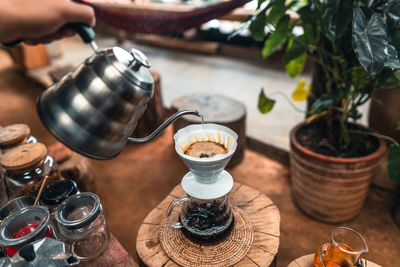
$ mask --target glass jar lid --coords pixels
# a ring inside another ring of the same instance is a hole
[[[153,88],[154,81],[148,69],[151,65],[146,56],[140,51],[136,49],[132,49],[129,51],[119,47],[112,47],[103,51],[108,61],[110,61],[115,68],[123,75],[125,79],[145,90],[152,90]]]
[[[31,143],[27,144],[21,145],[5,153],[2,157],[0,163],[5,169],[12,171],[21,171],[29,169],[37,166],[40,162],[44,160],[47,155],[47,149],[45,145],[41,143]]]
[[[29,206],[31,207],[26,207],[10,215],[1,223],[0,228],[0,244],[6,246],[19,247],[27,243],[35,240],[43,236],[47,229],[47,224],[49,220],[50,216],[49,212],[47,208],[43,206]],[[14,236],[15,234],[29,223],[38,223],[37,227],[33,231],[26,235],[16,238]]]
[[[61,180],[48,185],[47,185],[42,194],[41,199],[40,199],[42,203],[49,206],[61,204],[60,203],[69,197],[77,193],[78,189],[76,182],[71,180]]]
[[[1,128],[0,129],[0,146],[5,146],[20,142],[24,140],[25,138],[29,136],[31,131],[28,125],[24,124],[14,124]]]
[[[73,230],[83,228],[89,225],[99,216],[102,211],[102,206],[99,198],[96,194],[89,192],[84,192],[82,193],[73,195],[62,202],[58,207],[55,213],[55,218],[58,224],[68,229]]]

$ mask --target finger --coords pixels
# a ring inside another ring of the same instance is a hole
[[[40,42],[38,40],[32,39],[26,39],[28,40],[24,40],[23,42],[29,45],[33,45],[31,46],[38,45]]]
[[[89,25],[90,27],[94,27],[96,23],[95,15],[94,12],[93,8],[87,5],[70,2],[65,9],[63,15],[66,22],[67,23],[73,23],[80,22]]]
[[[71,37],[75,35],[76,33],[75,31],[69,28],[65,27],[64,27],[59,31],[62,35],[62,37]]]
[[[24,41],[28,44],[32,45],[43,44],[47,44],[59,39],[63,38],[63,33],[61,32],[56,32],[58,33],[43,36],[43,37],[32,39],[31,39]]]

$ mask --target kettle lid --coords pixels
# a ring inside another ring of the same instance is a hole
[[[151,65],[146,56],[142,52],[138,50],[133,48],[128,51],[120,47],[116,46],[106,50],[105,55],[112,63],[117,69],[126,79],[145,90],[152,90],[153,88],[154,81],[152,76],[148,70],[151,66]]]

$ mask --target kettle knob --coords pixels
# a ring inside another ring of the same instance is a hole
[[[137,70],[142,66],[147,67],[145,68],[150,68],[151,66],[150,61],[149,63],[148,59],[145,54],[144,54],[139,50],[132,48],[130,51],[130,52],[134,59],[129,66],[135,70]]]

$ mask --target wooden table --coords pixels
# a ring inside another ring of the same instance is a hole
[[[270,199],[260,192],[250,187],[237,183],[236,182],[229,196],[229,200],[232,206],[240,208],[249,218],[254,230],[254,237],[248,252],[245,256],[238,261],[234,266],[275,266],[276,257],[279,245],[280,228],[280,215],[278,209]],[[175,261],[180,262],[183,266],[188,266],[188,264],[183,265],[181,259],[172,260],[161,247],[159,235],[161,229],[166,222],[164,220],[167,208],[171,201],[175,198],[185,194],[180,185],[177,185],[171,192],[157,207],[152,210],[144,220],[139,229],[136,246],[139,262],[141,266],[178,266]],[[214,245],[204,245],[196,244],[197,247],[202,247],[209,253],[216,253],[212,263],[207,263],[201,255],[196,255],[190,266],[226,266],[223,262],[216,262],[215,259],[222,258],[229,258],[229,255],[223,255],[212,251],[218,251],[218,244]],[[179,252],[184,254],[186,248]],[[209,246],[213,246],[216,249],[210,249]],[[180,247],[177,251],[183,249]],[[231,238],[228,235],[227,239]]]
[[[93,260],[79,263],[79,266],[86,267],[84,266],[91,267],[112,267],[116,266],[121,267],[137,267],[137,264],[114,236],[110,233],[110,239],[108,247],[100,256]]]

